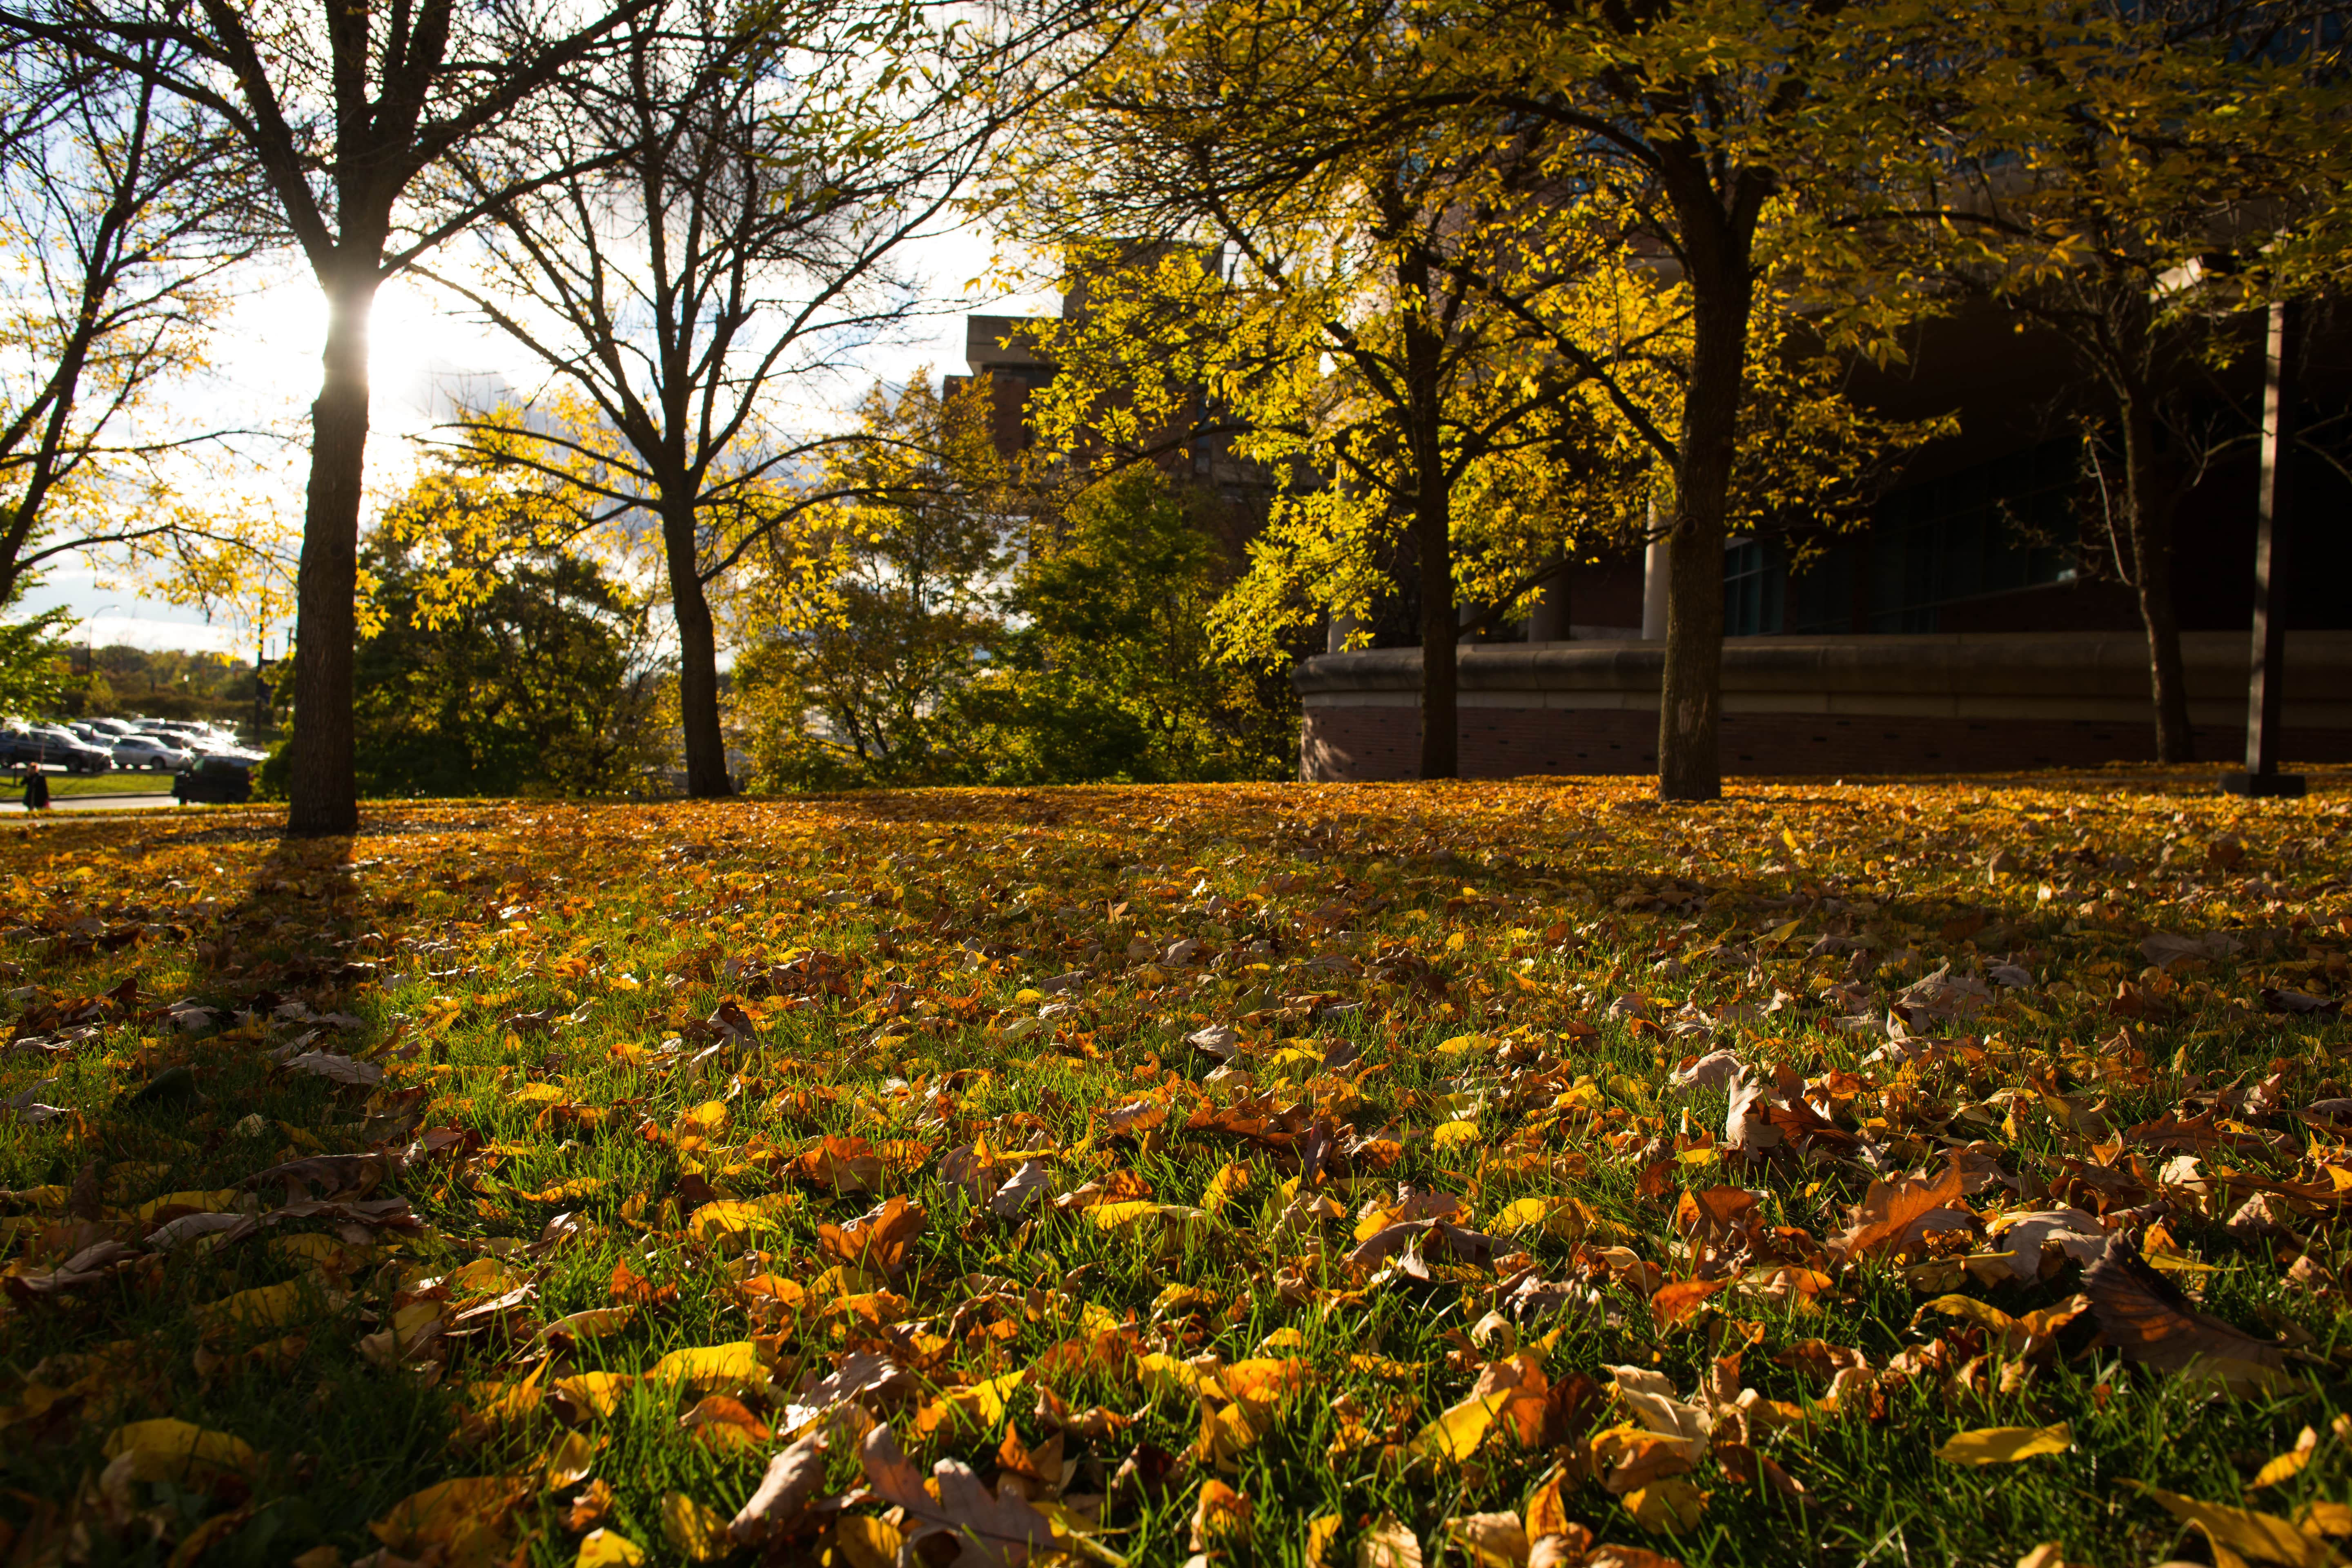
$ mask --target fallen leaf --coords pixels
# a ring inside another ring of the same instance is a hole
[[[903,1458],[888,1426],[877,1424],[866,1438],[859,1453],[867,1481],[878,1497],[902,1510],[916,1525],[910,1542],[942,1533],[959,1539],[978,1562],[994,1568],[1016,1568],[1036,1552],[1052,1549],[1055,1537],[1053,1521],[1019,1497],[990,1492],[969,1468],[957,1459],[941,1458],[934,1466],[935,1492],[927,1489],[922,1477]]]
[[[1392,1515],[1385,1515],[1364,1531],[1358,1538],[1354,1562],[1356,1568],[1422,1568],[1423,1559],[1418,1538]]]
[[[575,1560],[575,1568],[635,1568],[646,1559],[645,1550],[635,1542],[609,1529],[599,1528],[590,1531],[581,1541]]]
[[[1922,1236],[1937,1230],[1973,1226],[1977,1221],[1962,1202],[1966,1185],[1964,1167],[1957,1158],[1947,1161],[1940,1173],[1932,1179],[1906,1179],[1893,1183],[1874,1181],[1852,1214],[1848,1229],[1830,1243],[1831,1250],[1849,1263],[1874,1255],[1900,1256],[1909,1251]]]
[[[739,1545],[755,1545],[789,1528],[824,1481],[824,1439],[823,1432],[811,1432],[795,1440],[770,1460],[758,1486],[727,1527],[728,1539]]]
[[[2147,1265],[2127,1236],[2112,1237],[2100,1261],[2085,1271],[2082,1286],[2103,1335],[2130,1361],[2220,1384],[2234,1392],[2274,1392],[2294,1385],[2285,1372],[2285,1354],[2276,1344],[2262,1341],[2194,1308],[2179,1289]]]
[[[2047,1427],[1996,1427],[1969,1430],[1955,1434],[1937,1449],[1937,1457],[1948,1462],[1971,1466],[2011,1462],[2037,1456],[2066,1452],[2073,1445],[2071,1427],[2063,1423]]]
[[[1449,1518],[1443,1522],[1444,1532],[1477,1568],[1525,1568],[1532,1547],[1518,1516],[1508,1512],[1489,1512]]]
[[[2242,1557],[2287,1564],[2294,1568],[2330,1568],[2341,1560],[2322,1537],[2298,1529],[2287,1520],[2265,1512],[2207,1502],[2126,1479],[2126,1484],[2135,1488],[2183,1522],[2203,1531],[2218,1554],[2222,1549]]]
[[[662,1498],[659,1512],[664,1540],[673,1551],[693,1562],[709,1562],[725,1555],[731,1548],[727,1518],[684,1493],[670,1491]]]

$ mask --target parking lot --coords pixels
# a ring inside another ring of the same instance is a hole
[[[14,778],[13,801],[0,796],[0,806],[22,812],[32,775],[38,773],[46,785],[47,805],[51,810],[143,809],[175,801],[235,803],[251,797],[251,770],[264,756],[228,729],[191,721],[100,718],[63,722],[37,722],[13,717],[0,721],[0,778]]]

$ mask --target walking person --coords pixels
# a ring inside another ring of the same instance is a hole
[[[45,771],[37,763],[28,767],[24,784],[24,806],[28,814],[47,810],[50,805],[49,790]]]

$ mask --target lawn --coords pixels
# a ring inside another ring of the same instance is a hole
[[[88,776],[51,773],[49,786],[53,799],[118,795],[169,795],[173,790],[173,775],[168,772],[121,771]],[[20,775],[12,781],[15,790],[21,795],[22,783]]]
[[[777,1562],[1430,1564],[1978,1563],[2329,1563],[2352,1523],[2346,1247],[2352,792],[2251,804],[2123,770],[2074,781],[1741,785],[1720,805],[1660,808],[1635,781],[911,793],[678,805],[382,805],[354,841],[279,841],[269,812],[30,823],[0,835],[0,947],[16,1021],[4,1061],[1,1555],[13,1564]]]

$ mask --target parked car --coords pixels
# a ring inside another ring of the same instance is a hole
[[[240,760],[224,755],[214,754],[202,757],[174,778],[173,795],[179,803],[241,803],[252,797],[251,767]]]
[[[177,772],[186,767],[194,758],[189,752],[162,736],[142,734],[124,737],[116,743],[112,754],[114,762],[121,767]]]
[[[37,745],[46,749],[45,763],[75,773],[96,773],[110,771],[113,765],[110,749],[91,744],[62,725],[37,723],[27,727],[28,732]]]
[[[84,721],[87,728],[102,732],[112,739],[137,732],[135,726],[130,721],[114,718],[98,718]]]
[[[111,754],[53,727],[15,729],[0,735],[0,766],[17,767],[36,766],[61,768],[68,773],[91,773],[106,772],[114,764]]]

